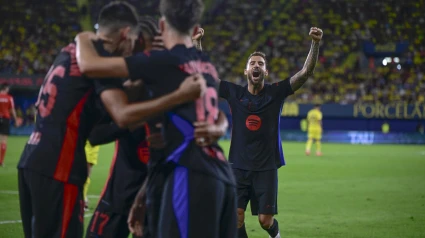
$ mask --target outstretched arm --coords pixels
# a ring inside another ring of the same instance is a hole
[[[312,39],[312,42],[310,50],[304,65],[302,69],[300,71],[290,78],[290,81],[291,87],[294,92],[300,88],[308,79],[311,75],[313,75],[319,53],[319,45],[323,35],[323,31],[320,28],[312,27],[309,34]]]
[[[129,103],[128,98],[124,91],[120,89],[109,89],[104,91],[99,95],[106,109],[114,121],[119,127],[124,128],[140,122],[171,109],[176,106],[192,101],[200,97],[206,89],[206,83],[202,75],[193,75],[186,78],[180,85],[178,89],[168,94],[152,100],[135,103]]]
[[[198,33],[194,36],[192,38],[193,43],[198,50],[202,51],[202,45],[201,41],[205,33],[204,29],[203,28],[199,28]],[[220,86],[222,81],[221,79],[218,79],[219,87],[219,96],[223,98],[227,98],[226,97],[222,95],[227,95],[227,91],[226,86],[222,87]]]

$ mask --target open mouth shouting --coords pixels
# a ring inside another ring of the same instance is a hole
[[[261,69],[257,68],[254,68],[252,71],[252,80],[257,82],[261,80],[263,75],[263,71],[262,73]]]

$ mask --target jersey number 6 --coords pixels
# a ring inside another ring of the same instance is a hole
[[[36,103],[39,112],[41,117],[47,117],[51,112],[54,106],[56,99],[57,92],[57,88],[56,86],[52,81],[55,76],[62,78],[64,77],[65,73],[65,69],[64,67],[59,65],[52,69],[47,73],[46,79],[39,93],[38,99]],[[43,98],[41,97],[44,96]]]

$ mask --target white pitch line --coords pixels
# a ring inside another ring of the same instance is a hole
[[[0,190],[0,194],[16,195],[20,194],[19,193],[18,191],[8,190]],[[98,198],[101,196],[97,195],[87,195],[88,198]]]
[[[12,220],[8,221],[0,221],[0,225],[7,224],[13,224],[20,223],[23,221],[21,220]],[[94,214],[85,214],[84,217],[89,217],[93,215]]]
[[[10,220],[12,221],[0,221],[0,225],[7,224],[11,224],[20,223],[23,221],[19,220],[14,220],[16,221]]]
[[[0,190],[0,194],[3,194],[16,195],[18,194],[18,191],[4,190]]]

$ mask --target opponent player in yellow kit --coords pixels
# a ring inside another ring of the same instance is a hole
[[[87,160],[88,176],[86,181],[84,185],[83,191],[83,195],[85,203],[84,209],[87,210],[88,210],[88,199],[87,195],[89,186],[91,181],[90,178],[92,167],[97,164],[99,151],[100,146],[92,146],[88,140],[87,140],[85,148],[86,156]]]
[[[320,110],[320,105],[316,105],[313,109],[309,111],[307,116],[308,128],[308,139],[306,147],[306,155],[310,155],[311,147],[314,139],[316,142],[316,153],[317,157],[322,155],[321,150],[322,127],[322,113]]]

